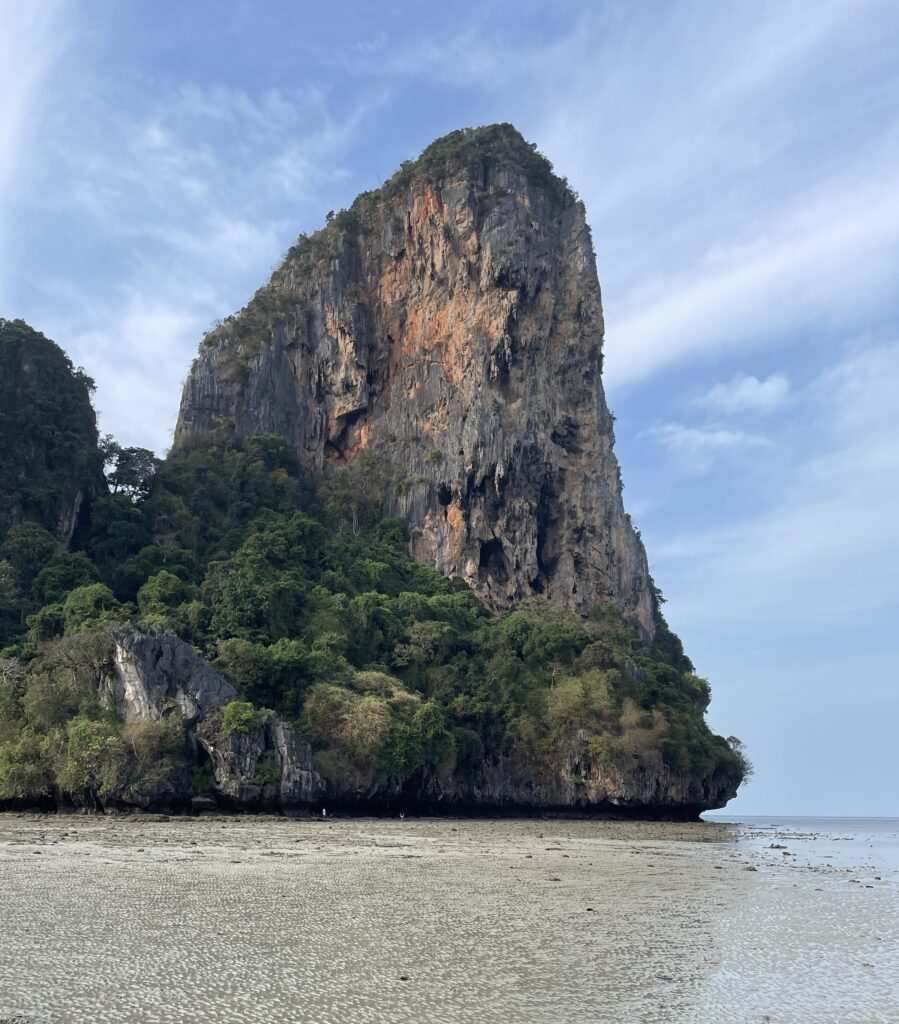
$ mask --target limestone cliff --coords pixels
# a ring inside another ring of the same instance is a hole
[[[595,259],[583,206],[545,160],[509,124],[454,133],[436,142],[377,191],[364,194],[316,235],[302,238],[246,308],[206,335],[184,389],[175,441],[224,426],[243,436],[266,433],[285,435],[310,471],[353,460],[366,448],[390,469],[386,511],[408,522],[413,556],[465,581],[495,610],[538,592],[582,614],[599,601],[613,601],[648,639],[653,632],[653,599],[645,551],[623,508],[613,429],[601,382],[603,319]]]

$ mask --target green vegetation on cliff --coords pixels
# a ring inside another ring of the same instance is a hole
[[[74,368],[70,360],[58,346],[20,320],[0,320],[0,501],[0,540],[10,525],[27,518],[56,536],[80,494],[99,478],[102,462],[99,452],[96,422],[90,398],[94,383],[82,370]]]
[[[530,183],[544,187],[561,197],[570,193],[567,182],[555,175],[552,163],[510,123],[498,123],[479,127],[455,130],[437,139],[425,148],[417,159],[404,162],[396,173],[379,189],[361,194],[348,212],[358,214],[374,203],[390,199],[403,193],[414,181],[423,180],[438,182],[455,171],[491,166],[510,167],[524,174]]]
[[[52,635],[57,617],[63,617],[68,625],[89,619],[78,608],[88,600],[103,603],[102,564],[81,550],[71,550],[72,536],[83,531],[95,499],[109,490],[119,505],[133,510],[132,501],[148,486],[158,460],[144,449],[123,449],[109,438],[99,439],[91,399],[93,382],[58,346],[23,322],[0,319],[0,648],[17,638],[31,620],[31,636]],[[100,549],[113,550],[132,539],[120,514]],[[102,507],[93,533],[103,533]]]
[[[23,520],[5,530],[0,555],[0,593],[8,646],[0,663],[0,800],[22,800],[57,794],[83,803],[149,799],[170,790],[188,768],[178,715],[156,723],[124,725],[98,697],[98,680],[109,661],[108,624],[128,621],[171,630],[192,644],[240,688],[244,700],[222,715],[236,731],[252,727],[263,708],[297,723],[316,749],[316,765],[325,778],[364,787],[385,781],[396,787],[430,767],[469,778],[487,758],[524,758],[550,772],[571,760],[664,764],[672,772],[740,781],[746,766],[741,754],[707,728],[703,715],[710,694],[659,615],[656,642],[648,649],[612,606],[597,606],[585,620],[535,596],[501,617],[489,614],[467,587],[409,559],[403,523],[382,517],[385,481],[378,462],[367,454],[319,479],[304,479],[285,440],[272,435],[238,441],[224,434],[183,443],[163,462],[107,444],[112,487],[94,501],[66,552],[40,522]],[[3,445],[34,413],[12,405],[3,421]],[[86,452],[93,418],[77,402]],[[55,495],[49,475],[37,475],[43,494]],[[194,772],[198,792],[209,786],[202,772]],[[67,366],[69,377],[86,388],[86,378]],[[66,453],[76,443],[61,432]],[[51,508],[35,498],[29,508]]]

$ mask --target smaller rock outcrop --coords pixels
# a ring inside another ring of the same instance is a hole
[[[126,721],[157,720],[176,711],[183,716],[191,755],[200,764],[207,760],[212,769],[215,796],[228,806],[243,807],[297,806],[317,802],[323,790],[323,783],[314,769],[312,749],[292,725],[269,711],[258,712],[238,702],[239,695],[233,684],[174,634],[126,627],[112,631],[113,653],[106,673],[101,678],[100,688]],[[229,705],[248,708],[238,727],[233,727],[224,711]],[[190,799],[190,792],[179,794],[183,803]]]
[[[256,805],[289,807],[313,804],[320,799],[324,784],[315,770],[311,748],[291,724],[280,719],[271,712],[251,713],[254,722],[246,729],[229,728],[223,714],[212,714],[205,719],[197,731],[197,738],[211,761],[217,794],[238,806]]]
[[[125,719],[158,719],[178,707],[187,725],[194,724],[204,715],[236,699],[238,695],[234,686],[195,652],[191,646],[169,632],[158,633],[127,627],[113,631],[115,650],[110,670],[102,685]]]

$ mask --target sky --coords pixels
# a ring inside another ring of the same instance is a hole
[[[816,0],[715,4],[699,0],[443,3],[368,3],[72,0],[0,1],[0,316],[23,318],[63,346],[96,380],[101,427],[123,443],[165,450],[171,441],[181,386],[204,329],[244,304],[299,235],[383,180],[436,137],[460,127],[510,120],[547,155],[583,198],[594,235],[606,317],[606,391],[614,411],[627,507],[642,533],[669,622],[713,688],[710,725],[745,741],[757,773],[727,810],[736,814],[899,815],[899,686],[899,6],[891,0]]]

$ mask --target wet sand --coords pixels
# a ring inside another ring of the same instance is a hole
[[[899,922],[896,877],[865,861],[831,863],[820,842],[781,830],[756,830],[716,823],[686,824],[532,820],[292,820],[266,817],[174,819],[0,815],[0,1019],[33,1022],[334,1022],[465,1022],[517,1024],[528,1022],[783,1022],[861,1024],[899,1021]]]

